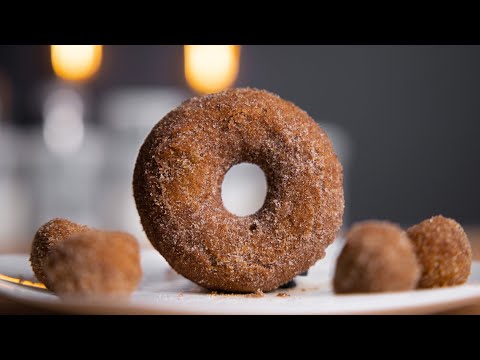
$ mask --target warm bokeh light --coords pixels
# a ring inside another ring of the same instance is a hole
[[[44,141],[48,149],[55,154],[63,156],[67,156],[72,154],[79,150],[83,143],[84,135],[84,108],[81,96],[75,90],[66,88],[60,88],[49,94],[45,102],[43,112],[44,119],[43,130]]]
[[[74,81],[81,81],[89,79],[97,72],[100,67],[102,58],[102,45],[51,45],[51,59],[53,68],[56,75],[65,80]]]
[[[0,274],[0,280],[3,280],[8,282],[37,288],[46,289],[45,285],[44,284],[21,279],[12,277],[6,275]]]
[[[184,49],[185,55],[185,74],[188,84],[196,91],[200,93],[214,93],[225,89],[233,85],[238,75],[239,70],[240,50],[240,45],[185,45]]]

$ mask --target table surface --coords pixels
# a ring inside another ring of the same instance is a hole
[[[31,306],[22,305],[6,299],[0,298],[0,315],[18,314],[23,315],[39,315],[56,314],[55,312],[49,311]],[[473,256],[475,260],[480,260],[480,227],[473,227],[465,229],[472,244]],[[475,314],[480,315],[480,301],[479,303],[450,310],[438,314],[456,314],[460,315],[469,314]]]

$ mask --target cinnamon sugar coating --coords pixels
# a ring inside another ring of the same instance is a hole
[[[45,260],[55,246],[69,237],[75,235],[92,230],[92,229],[87,226],[77,224],[61,218],[57,218],[51,220],[43,225],[37,230],[32,243],[30,260],[32,269],[37,279],[50,289],[50,285],[43,269]]]
[[[45,260],[44,271],[52,290],[57,294],[63,297],[73,296],[78,297],[94,297],[127,296],[135,290],[142,277],[140,262],[139,246],[135,238],[128,233],[98,231],[94,230],[71,237],[57,244]]]
[[[144,230],[153,245],[176,271],[199,285],[213,290],[239,292],[271,291],[310,268],[317,260],[324,257],[326,247],[332,243],[341,224],[344,206],[342,168],[326,134],[307,114],[292,103],[266,91],[246,88],[229,90],[219,93],[190,99],[164,117],[152,130],[141,147],[134,170],[133,187],[136,204]],[[234,216],[224,208],[221,197],[221,185],[225,174],[232,166],[244,162],[257,164],[266,174],[268,189],[264,205],[257,213],[243,217]]]
[[[398,225],[385,221],[375,221],[371,220],[354,224],[346,236],[346,244],[337,260],[333,284],[336,293],[362,293],[395,291],[414,290],[420,275],[420,267],[415,255],[414,248],[406,234]]]
[[[409,228],[407,232],[415,247],[417,256],[423,268],[422,274],[418,286],[420,288],[425,288],[442,287],[458,285],[465,283],[470,275],[472,260],[472,251],[470,243],[462,227],[454,220],[440,216],[435,216]]]

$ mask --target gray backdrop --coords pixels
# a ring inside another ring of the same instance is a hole
[[[348,133],[353,143],[353,150],[349,184],[350,195],[348,204],[350,220],[357,220],[371,217],[391,219],[404,224],[410,224],[434,214],[441,213],[456,218],[465,223],[480,223],[480,170],[479,165],[480,143],[478,139],[480,124],[480,46],[250,46],[243,49],[240,85],[249,85],[269,89],[294,102],[307,111],[318,121],[338,124]]]

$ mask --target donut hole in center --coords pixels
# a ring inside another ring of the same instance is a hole
[[[251,163],[241,163],[231,167],[227,172],[224,177],[221,188],[221,195],[224,207],[231,213],[240,217],[252,215],[262,208],[267,194],[267,181],[264,171],[258,166]],[[251,231],[256,230],[256,225],[252,225]]]

